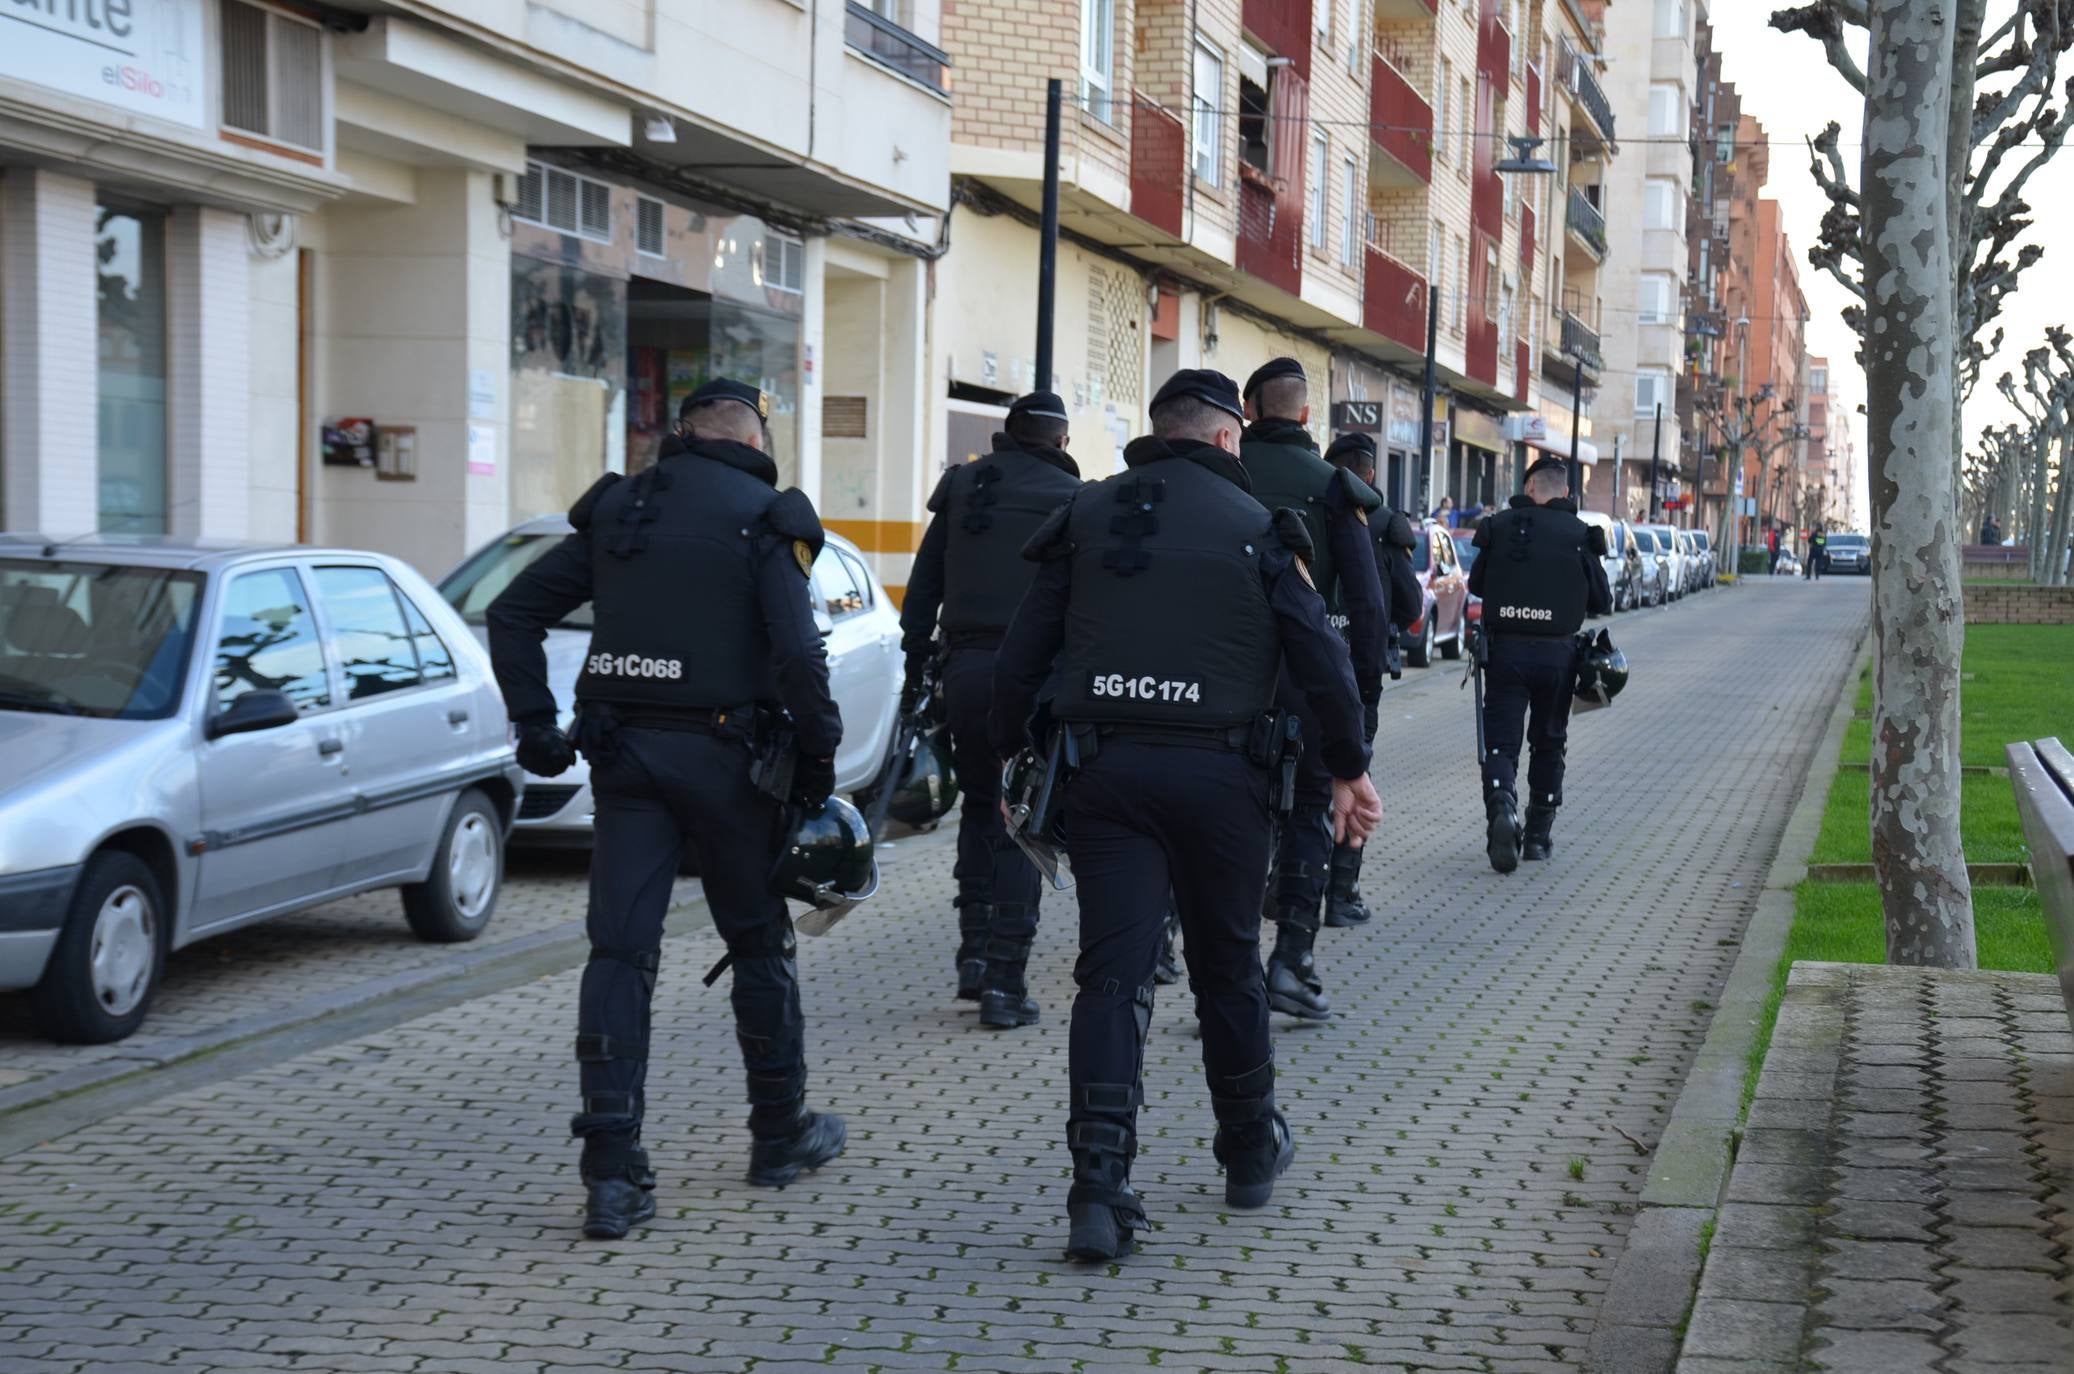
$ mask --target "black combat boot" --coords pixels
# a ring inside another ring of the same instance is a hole
[[[1038,1024],[1041,1013],[1039,1005],[1027,995],[1026,968],[1032,945],[995,938],[988,941],[986,972],[980,1000],[980,1022],[989,1029],[1004,1030]]]
[[[1178,945],[1180,933],[1180,922],[1177,913],[1170,907],[1163,919],[1161,942],[1153,977],[1156,985],[1172,985],[1179,982],[1182,976]]]
[[[616,1240],[625,1237],[631,1228],[652,1219],[657,1211],[653,1193],[655,1179],[646,1155],[632,1135],[597,1135],[586,1137],[580,1168],[587,1195],[583,1233],[587,1238]]]
[[[1521,829],[1515,793],[1494,788],[1486,793],[1487,817],[1487,854],[1494,871],[1507,875],[1517,869],[1520,859]]]
[[[1350,845],[1336,845],[1333,851],[1329,872],[1324,925],[1333,928],[1351,928],[1367,924],[1373,916],[1359,894],[1358,885],[1363,850]]]
[[[1276,1181],[1296,1156],[1293,1136],[1284,1117],[1275,1108],[1273,1093],[1274,1076],[1272,1059],[1255,1069],[1238,1075],[1210,1075],[1213,1106],[1218,1125],[1213,1142],[1213,1155],[1226,1169],[1226,1205],[1244,1210],[1264,1206],[1271,1198]]]
[[[1287,906],[1281,912],[1276,943],[1269,959],[1266,980],[1270,1010],[1308,1020],[1329,1020],[1330,1007],[1315,969],[1314,945],[1317,933],[1318,914]]]
[[[767,1135],[758,1132],[754,1135],[748,1181],[755,1186],[781,1188],[794,1181],[803,1172],[815,1169],[840,1155],[846,1145],[846,1129],[842,1118],[832,1113],[810,1111],[801,1106],[789,1132]]]
[[[1528,861],[1548,860],[1552,853],[1552,829],[1557,809],[1553,806],[1530,804],[1526,812],[1520,857]]]
[[[1129,1165],[1133,1148],[1128,1131],[1109,1122],[1079,1121],[1068,1124],[1068,1136],[1074,1167],[1074,1181],[1068,1196],[1069,1237],[1066,1252],[1068,1259],[1086,1262],[1104,1262],[1120,1259],[1133,1252],[1133,1231],[1150,1229],[1142,1203],[1129,1184]]]
[[[958,979],[957,1000],[978,1002],[982,992],[986,966],[985,943],[994,908],[988,904],[974,902],[958,907],[960,938],[956,961]]]

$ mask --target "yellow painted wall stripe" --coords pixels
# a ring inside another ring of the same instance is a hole
[[[826,528],[848,539],[864,552],[879,553],[911,554],[918,549],[927,527],[926,522],[875,520],[827,520]]]

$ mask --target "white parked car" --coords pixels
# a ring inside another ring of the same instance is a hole
[[[200,938],[367,889],[398,886],[410,927],[428,941],[470,940],[489,923],[501,883],[505,840],[523,785],[487,656],[429,584],[403,562],[368,552],[296,547],[208,547],[161,539],[0,537],[0,989],[28,989],[39,1028],[56,1039],[99,1043],[126,1037],[144,1020],[169,953]]]
[[[1682,598],[1691,588],[1691,576],[1693,561],[1688,544],[1680,538],[1681,532],[1672,526],[1661,524],[1642,526],[1655,535],[1659,551],[1665,562],[1668,599],[1675,601]]]
[[[809,576],[814,612],[826,638],[832,691],[842,715],[844,734],[835,762],[837,792],[852,793],[871,783],[886,759],[895,725],[904,664],[898,613],[854,544],[831,533]],[[439,591],[485,644],[484,614],[491,602],[522,570],[572,532],[566,518],[556,515],[529,520],[467,558],[439,582]],[[589,845],[594,807],[586,762],[579,756],[571,770],[551,779],[528,776],[513,838],[528,844]],[[548,677],[566,729],[572,725],[576,683],[588,651],[592,621],[588,604],[547,634]]]

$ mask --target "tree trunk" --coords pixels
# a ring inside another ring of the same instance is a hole
[[[1954,33],[1944,23],[1949,8],[1913,0],[1869,0],[1870,45],[1862,168],[1875,682],[1870,819],[1872,851],[1885,919],[1887,954],[1892,963],[1967,968],[1977,963],[1971,899],[1960,830],[1960,663],[1964,634],[1953,439],[1956,400],[1952,229],[1947,152],[1953,92]]]
[[[2029,512],[2025,531],[2030,581],[2043,583],[2047,556],[2045,550],[2051,468],[2051,436],[2042,428],[2033,442]]]
[[[2041,579],[2046,585],[2063,586],[2068,583],[2067,556],[2070,534],[2074,534],[2074,481],[2074,435],[2062,434],[2060,441],[2060,458],[2053,502],[2054,513],[2047,540],[2045,576]]]

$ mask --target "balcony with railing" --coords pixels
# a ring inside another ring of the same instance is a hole
[[[1187,182],[1187,140],[1183,123],[1176,114],[1138,94],[1131,103],[1130,210],[1133,216],[1178,238],[1182,233]]]
[[[949,55],[857,0],[847,0],[844,33],[846,44],[875,62],[940,94],[945,94],[944,71],[951,63]]]
[[[1420,355],[1424,352],[1428,302],[1427,283],[1424,277],[1372,241],[1365,250],[1364,305],[1364,327]]]
[[[1433,109],[1400,70],[1379,51],[1372,56],[1371,131],[1375,145],[1384,156],[1374,161],[1370,178],[1378,184],[1406,186],[1430,184],[1432,171]]]
[[[1589,198],[1582,187],[1573,185],[1569,190],[1567,216],[1568,232],[1590,250],[1597,261],[1604,261],[1608,246],[1606,223],[1603,213]]]
[[[1235,256],[1237,268],[1292,295],[1301,295],[1302,273],[1302,206],[1296,195],[1278,196],[1273,186],[1241,163],[1238,230]]]
[[[1610,103],[1591,69],[1593,59],[1575,48],[1565,39],[1558,46],[1556,69],[1556,84],[1568,93],[1589,118],[1599,136],[1609,143],[1615,139],[1614,118]],[[1596,149],[1580,148],[1580,153],[1595,155]]]
[[[1561,352],[1573,359],[1581,359],[1588,369],[1600,364],[1600,335],[1569,309],[1559,311],[1560,344]]]
[[[1532,350],[1528,339],[1520,338],[1515,341],[1514,396],[1524,402],[1528,397],[1531,378],[1531,366]]]

